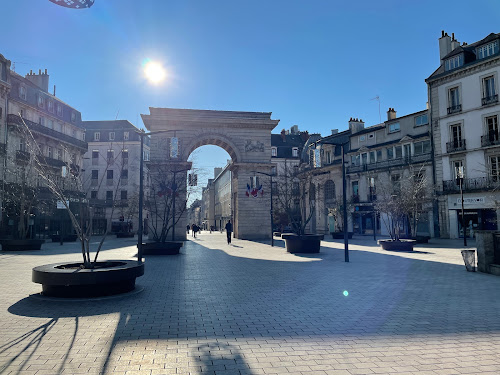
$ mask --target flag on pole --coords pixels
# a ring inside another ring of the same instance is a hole
[[[50,1],[57,5],[58,5],[69,8],[78,9],[82,9],[89,8],[94,4],[95,0],[48,0]]]

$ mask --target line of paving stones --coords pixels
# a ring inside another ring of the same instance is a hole
[[[144,290],[134,295],[96,301],[49,301],[28,296],[39,291],[41,286],[31,283],[31,268],[37,265],[79,259],[76,244],[45,244],[43,251],[0,255],[0,279],[4,286],[0,298],[0,374],[340,374],[500,374],[500,278],[478,273],[467,273],[461,260],[458,242],[437,240],[413,253],[390,253],[379,250],[371,239],[357,239],[351,244],[350,263],[345,263],[342,242],[325,241],[321,254],[299,256],[286,253],[280,240],[274,248],[265,243],[234,240],[233,245],[226,245],[224,233],[205,233],[185,243],[180,256],[147,257],[145,275],[137,281]],[[130,259],[137,253],[132,239],[109,241],[100,259]]]

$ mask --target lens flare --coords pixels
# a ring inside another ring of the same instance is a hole
[[[349,294],[349,293],[346,289],[344,292],[343,290],[343,294],[346,298]]]
[[[147,59],[143,64],[143,68],[145,76],[148,80],[149,81],[154,84],[157,84],[163,81],[166,77],[166,72],[162,65],[160,63]]]

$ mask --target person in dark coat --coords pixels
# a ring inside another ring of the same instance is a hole
[[[227,239],[227,243],[230,244],[231,242],[231,236],[233,229],[233,227],[230,220],[229,220],[225,227],[226,231]]]
[[[188,226],[187,224],[187,234],[189,234],[190,228],[189,224]]]

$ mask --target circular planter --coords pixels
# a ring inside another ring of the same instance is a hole
[[[379,245],[383,248],[381,249],[392,251],[413,251],[413,248],[417,240],[401,239],[399,241],[387,240],[379,240]]]
[[[169,241],[165,242],[155,242],[143,243],[143,255],[175,255],[180,253],[180,249],[183,245],[183,242],[177,241]]]
[[[57,297],[93,297],[110,295],[128,292],[134,289],[136,277],[144,275],[144,263],[130,260],[116,260],[114,261],[107,261],[97,262],[95,268],[91,269],[81,269],[82,263],[59,263],[40,266],[33,268],[32,273],[32,281],[36,283],[42,284],[43,295]]]
[[[299,236],[295,234],[282,234],[282,237],[285,241],[287,252],[292,253],[320,253],[320,248],[321,240],[324,240],[324,235],[314,234],[308,234]]]
[[[1,246],[2,244],[2,251],[22,251],[37,250],[41,250],[41,245],[45,242],[44,240],[28,239],[5,239],[0,241]]]
[[[335,239],[344,239],[344,232],[331,232],[332,238]],[[352,239],[353,236],[353,232],[348,232],[348,239]]]

